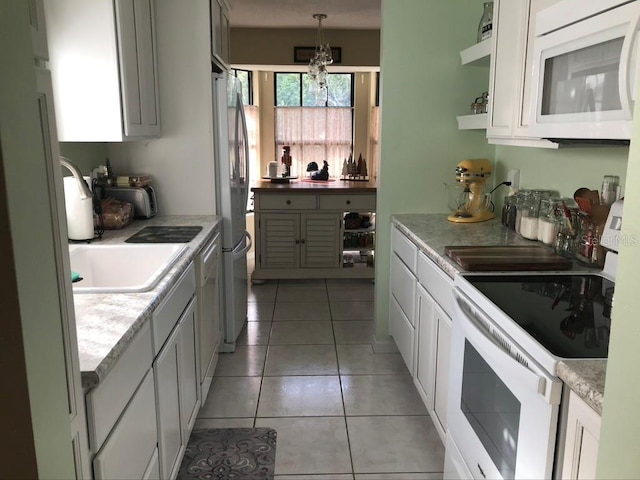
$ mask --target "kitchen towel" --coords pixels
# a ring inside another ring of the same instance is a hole
[[[270,480],[274,478],[275,465],[276,431],[270,428],[228,428],[224,429],[212,429],[194,430],[191,435],[185,452],[178,476],[178,480],[231,479],[256,480]]]

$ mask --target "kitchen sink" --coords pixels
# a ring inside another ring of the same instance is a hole
[[[152,290],[162,278],[172,267],[186,248],[186,245],[176,244],[130,244],[125,245],[70,245],[69,248],[72,277],[80,276],[73,284],[73,293],[137,293]]]

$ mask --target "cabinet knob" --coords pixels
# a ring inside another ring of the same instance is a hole
[[[305,243],[305,239],[303,239],[300,241],[303,245]]]
[[[287,200],[286,203],[288,205],[292,204],[291,203],[291,200]]]
[[[297,240],[296,238],[295,242],[296,244],[300,244],[300,240]]]
[[[350,200],[346,200],[346,204],[349,205],[351,204],[351,201]]]

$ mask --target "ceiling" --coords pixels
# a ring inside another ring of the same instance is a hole
[[[230,15],[230,23],[232,27],[245,28],[317,28],[317,20],[313,18],[313,13],[325,13],[328,17],[321,23],[324,29],[351,29],[380,30],[381,0],[233,0]]]

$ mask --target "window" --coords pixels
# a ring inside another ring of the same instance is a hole
[[[236,76],[240,80],[242,84],[242,99],[244,105],[253,105],[252,77],[252,72],[247,70],[231,69],[231,74]]]
[[[316,162],[321,169],[324,161],[328,161],[330,177],[340,177],[344,160],[348,158],[353,148],[353,74],[345,73],[328,74],[327,81],[328,85],[326,98],[318,98],[313,84],[306,73],[275,73],[275,130],[276,158],[280,159],[283,146],[290,145],[293,159],[292,175],[303,176],[307,175],[307,165],[311,162]]]

